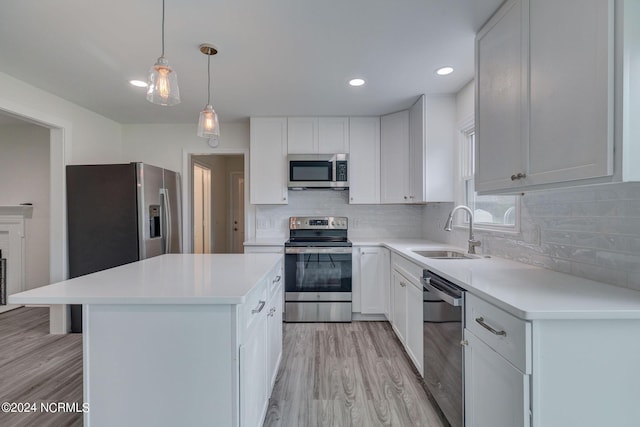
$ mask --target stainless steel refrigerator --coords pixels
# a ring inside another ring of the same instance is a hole
[[[72,278],[167,253],[181,253],[181,210],[180,177],[179,173],[142,163],[86,165],[71,165],[66,168],[67,192],[69,274]],[[71,310],[71,332],[82,332],[81,306],[72,305]]]

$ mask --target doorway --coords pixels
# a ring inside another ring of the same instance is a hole
[[[193,169],[193,239],[194,253],[211,253],[211,247],[211,170],[207,167],[195,162],[194,161]]]
[[[193,218],[192,233],[193,253],[242,253],[245,233],[244,184],[245,186],[244,156],[233,154],[215,154],[211,155],[191,155],[191,180],[192,184],[191,199]]]

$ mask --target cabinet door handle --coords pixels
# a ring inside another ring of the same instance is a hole
[[[519,173],[517,174],[511,175],[511,180],[514,181],[520,179],[522,179],[526,177],[526,174],[524,173]]]
[[[404,199],[407,200],[408,198],[408,196],[404,196]]]
[[[260,313],[266,304],[266,301],[259,301],[259,303],[258,308],[252,310],[251,313],[254,314]]]
[[[476,322],[489,331],[496,335],[501,336],[505,336],[505,338],[507,334],[506,331],[502,330],[503,331],[498,331],[490,326],[486,323],[485,322],[483,317],[480,317],[475,319]]]
[[[281,276],[279,275],[275,277],[272,281],[272,283],[276,283],[280,282],[281,278]]]

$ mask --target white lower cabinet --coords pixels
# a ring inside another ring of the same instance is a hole
[[[247,333],[246,338],[240,348],[240,425],[244,427],[257,427],[262,425],[268,402],[269,387],[267,375],[267,320],[264,309]]]
[[[360,310],[362,314],[385,314],[388,318],[389,308],[389,249],[373,246],[357,248],[355,256],[359,256],[359,269],[360,293],[361,297]]]
[[[464,336],[466,343],[464,354],[465,374],[465,427],[519,427],[530,426],[529,401],[529,385],[530,377],[519,370],[472,333],[465,329]]]
[[[239,350],[239,423],[240,427],[257,427],[262,426],[280,362],[282,351],[282,324],[283,278],[282,264],[280,263],[264,280],[262,287],[258,287],[247,296],[246,302],[239,307],[239,313],[240,333],[238,339],[240,343]]]
[[[527,427],[531,426],[530,407],[531,347],[531,323],[517,318],[477,297],[467,292],[465,301],[464,357],[465,427]]]
[[[420,278],[422,274],[422,267],[396,255],[392,255],[392,270],[391,291],[392,297],[391,320],[393,329],[403,345],[414,365],[421,375],[424,375],[423,364],[423,293]]]
[[[406,283],[407,281],[405,277],[395,270],[392,273],[392,296],[393,306],[391,322],[393,328],[401,342],[406,345],[407,316]]]
[[[267,371],[269,390],[272,390],[275,382],[282,355],[283,341],[283,283],[282,276],[277,276],[273,280],[275,284],[275,291],[271,293],[270,299],[267,305],[269,311],[267,313],[267,346],[268,350],[267,359]]]

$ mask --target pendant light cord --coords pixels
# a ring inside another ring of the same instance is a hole
[[[208,96],[207,105],[210,105],[211,85],[210,64],[211,55],[209,54],[207,55],[208,61]]]
[[[161,57],[164,57],[165,49],[165,39],[164,35],[165,27],[165,0],[162,0],[162,48],[162,52]]]

